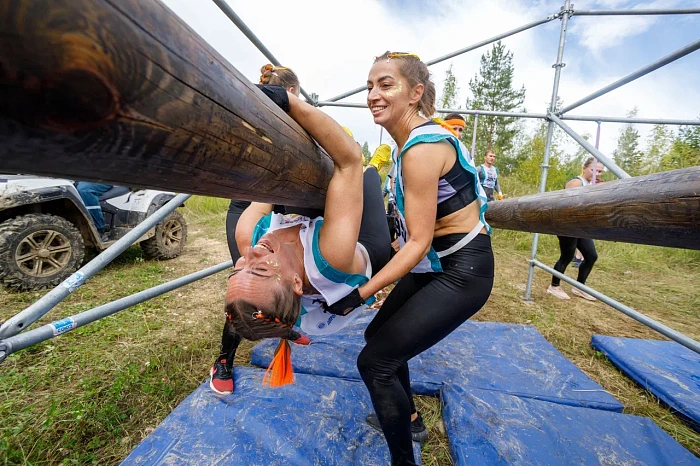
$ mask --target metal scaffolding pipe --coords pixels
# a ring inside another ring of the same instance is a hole
[[[190,194],[178,194],[149,217],[77,271],[30,306],[4,322],[0,327],[0,338],[10,337],[23,331],[33,323],[43,316],[80,286],[102,269],[125,250],[189,198]]]
[[[558,91],[561,75],[561,71],[564,66],[563,59],[568,21],[570,17],[571,9],[571,0],[565,0],[564,4],[561,8],[561,24],[556,61],[553,67],[555,71],[551,98],[550,102],[549,113],[555,111],[558,98]],[[553,133],[553,122],[550,118],[547,125],[547,129],[545,147],[543,158],[541,177],[539,191],[541,194],[545,191]],[[531,301],[531,292],[534,275],[534,267],[530,264],[524,299],[527,302]],[[539,234],[535,233],[533,237],[533,241],[531,249],[531,259],[535,260],[538,246]]]
[[[257,37],[249,27],[245,23],[224,0],[212,0],[220,9],[259,50],[274,66],[283,66]],[[300,92],[306,99],[310,103],[315,104],[315,99],[309,96],[304,89],[300,85]]]
[[[610,158],[597,149],[591,144],[567,125],[562,120],[552,113],[549,114],[550,119],[559,126],[590,153],[613,173],[620,178],[630,178],[630,175],[628,174],[621,168]]]
[[[559,117],[561,120],[580,121],[605,122],[639,124],[651,124],[689,126],[700,126],[700,119],[692,120],[664,119],[635,118],[617,117],[592,116],[574,115],[564,115]]]
[[[569,111],[595,99],[616,89],[674,61],[679,59],[699,49],[700,49],[700,39],[699,39],[648,65],[640,69],[589,95],[558,111],[556,115],[562,115]]]
[[[667,15],[690,14],[700,14],[700,9],[694,8],[689,8],[687,9],[627,9],[605,10],[574,10],[573,14],[576,16],[617,16],[622,15],[626,16],[633,15]]]
[[[208,268],[142,291],[69,317],[59,320],[5,339],[0,339],[0,363],[10,354],[55,337],[135,305],[224,270],[232,267],[234,262],[230,260]]]
[[[482,110],[460,109],[440,108],[435,110],[438,113],[454,113],[466,115],[494,116],[501,117],[527,118],[540,119],[547,119],[546,114],[533,113],[517,112],[494,111]],[[365,109],[368,108],[366,104],[322,101],[316,104],[320,107],[326,106],[333,107],[361,108]]]
[[[427,66],[430,66],[448,59],[473,50],[526,30],[551,21],[559,17],[558,13],[557,15],[551,15],[543,19],[535,21],[485,40],[440,57],[425,62]],[[324,102],[334,102],[356,94],[365,90],[366,90],[366,86],[362,86],[338,95],[328,99]]]
[[[530,260],[532,264],[570,284],[575,287],[589,294],[604,303],[608,305],[643,324],[648,327],[694,351],[700,354],[700,343],[681,333],[607,296],[555,270],[536,260]]]

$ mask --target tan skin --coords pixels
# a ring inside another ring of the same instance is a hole
[[[364,258],[356,250],[362,214],[362,193],[363,179],[362,154],[360,146],[329,116],[302,101],[289,91],[290,116],[298,123],[323,147],[334,161],[334,171],[327,190],[323,226],[319,233],[319,246],[322,254],[333,267],[347,273],[363,273],[366,266]],[[263,235],[255,246],[250,244],[253,232],[259,220],[273,210],[272,204],[252,203],[242,214],[236,229],[236,241],[240,251],[245,251],[233,268],[237,273],[231,277],[227,291],[227,301],[236,296],[245,296],[249,302],[271,305],[273,298],[272,289],[290,284],[295,294],[315,293],[306,276],[303,260],[304,249],[299,236],[300,226],[283,229]]]
[[[457,133],[458,138],[462,139],[461,138],[463,134],[464,129],[462,126],[457,125],[453,126],[452,125],[452,129]]]
[[[419,144],[412,147],[403,155],[402,170],[405,187],[405,217],[409,234],[407,242],[385,267],[372,277],[369,282],[359,288],[361,297],[366,299],[385,287],[406,275],[429,252],[433,238],[455,233],[468,233],[479,223],[479,207],[476,201],[456,212],[436,221],[438,184],[439,178],[447,173],[457,161],[455,150],[451,144],[445,142],[434,144]],[[367,103],[372,113],[375,123],[384,127],[396,142],[400,153],[412,130],[428,120],[418,114],[418,105],[425,89],[422,83],[411,87],[394,60],[381,60],[376,62],[371,69],[367,82],[368,90]],[[487,233],[484,228],[480,233]]]

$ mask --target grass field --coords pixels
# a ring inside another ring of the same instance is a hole
[[[0,367],[0,465],[33,464],[117,464],[185,397],[204,380],[218,351],[223,317],[223,296],[227,274],[223,272],[89,325],[9,357]],[[564,303],[544,294],[549,278],[543,271],[536,274],[533,305],[524,305],[520,299],[524,291],[531,235],[497,230],[493,236],[497,271],[493,295],[476,319],[534,325],[555,347],[624,404],[626,413],[648,416],[692,452],[700,457],[700,435],[676,418],[658,400],[625,377],[588,345],[592,333],[640,338],[662,338],[657,334],[602,303],[590,303],[576,298]],[[597,241],[600,258],[588,281],[592,287],[694,338],[700,339],[700,253]],[[227,200],[196,197],[189,201],[184,211],[189,223],[190,236],[183,256],[167,262],[145,261],[138,246],[129,249],[87,284],[79,289],[40,322],[44,324],[229,259],[223,228]],[[451,465],[448,447],[440,420],[439,400],[419,396],[418,405],[431,429],[430,441],[423,448],[423,465]],[[0,322],[40,298],[41,292],[13,293],[2,290],[0,294]],[[553,265],[558,255],[556,238],[545,236],[540,240],[539,259]],[[247,364],[251,345],[244,343],[235,363]],[[505,185],[505,192],[522,191],[522,187]]]

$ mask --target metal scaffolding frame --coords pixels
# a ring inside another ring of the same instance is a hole
[[[551,102],[546,113],[505,112],[470,109],[437,109],[442,113],[456,113],[475,116],[475,130],[472,142],[473,153],[478,116],[488,116],[544,119],[547,123],[547,133],[539,192],[545,191],[554,126],[559,126],[619,178],[629,178],[628,174],[614,163],[612,159],[601,152],[565,124],[564,120],[642,124],[700,125],[700,120],[681,120],[568,115],[567,112],[643,76],[700,48],[700,40],[691,43],[560,110],[555,109],[561,75],[568,20],[574,16],[663,15],[679,15],[700,14],[700,9],[634,9],[612,10],[573,10],[570,0],[566,0],[559,12],[426,62],[428,66],[435,64],[557,19],[561,22]],[[76,315],[64,318],[28,331],[29,327],[84,283],[191,196],[186,194],[179,194],[145,221],[36,302],[0,325],[0,363],[10,354],[38,343],[42,342],[109,315],[231,267],[231,260],[94,308]],[[535,233],[533,239],[528,276],[524,301],[530,302],[535,266],[594,296],[599,300],[658,332],[700,354],[700,343],[599,292],[576,281],[536,260],[539,234]],[[224,0],[212,0],[273,65],[281,64]],[[308,94],[301,88],[302,95],[315,106],[366,108],[366,104],[337,102],[365,90],[367,86],[362,86],[320,102],[316,94]]]

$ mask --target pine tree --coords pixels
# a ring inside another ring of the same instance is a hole
[[[468,83],[472,96],[467,101],[467,108],[478,110],[499,111],[515,111],[525,100],[525,88],[515,89],[513,81],[514,74],[513,55],[499,40],[491,50],[482,55],[479,73]],[[478,117],[476,149],[477,155],[482,155],[486,150],[491,149],[495,150],[500,160],[508,159],[513,146],[513,141],[520,128],[516,123],[517,118],[510,118],[486,116]],[[469,120],[464,132],[464,139],[469,141],[467,148],[471,145],[474,118]]]
[[[673,130],[664,125],[655,125],[649,135],[647,142],[647,152],[644,157],[642,171],[645,174],[657,172],[661,169],[661,160],[670,153],[673,144],[674,136]]]
[[[691,127],[684,126],[679,129],[678,135],[672,145],[670,152],[661,159],[661,169],[664,171],[683,168],[700,165],[700,127],[696,126]]]
[[[446,70],[442,94],[438,102],[438,108],[458,108],[457,106],[459,90],[457,83],[457,79],[452,70],[453,66],[451,63],[447,70]],[[441,114],[442,118],[447,114]]]
[[[643,154],[639,147],[639,141],[640,137],[639,133],[633,124],[626,124],[621,130],[618,138],[617,147],[613,153],[616,164],[630,175],[635,176],[641,174],[643,162]],[[636,117],[638,109],[635,106],[627,115],[628,119]]]
[[[369,147],[368,142],[364,142],[362,146],[362,152],[365,164],[369,163],[370,158],[371,160],[372,155],[369,150]]]

